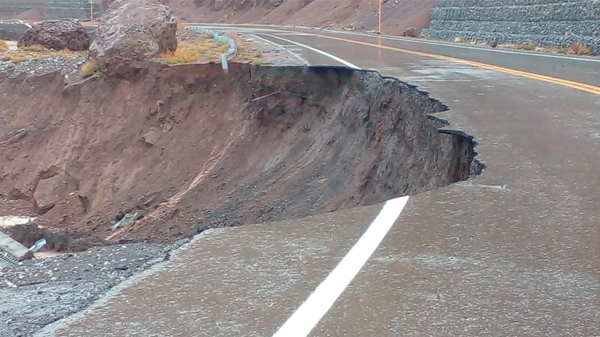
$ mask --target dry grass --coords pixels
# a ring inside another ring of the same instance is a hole
[[[39,45],[33,45],[29,46],[25,46],[19,47],[19,51],[20,50],[24,52],[36,52],[40,53],[44,51],[45,50],[43,46]]]
[[[591,55],[592,53],[591,49],[586,45],[584,41],[580,41],[575,43],[568,48],[552,47],[540,47],[536,46],[533,42],[515,43],[510,43],[497,45],[493,47],[508,49],[521,50],[541,52],[548,53],[567,54],[572,55]],[[466,41],[459,37],[455,37],[454,40],[455,43],[467,44],[476,45],[485,45],[485,43],[481,43],[472,41]]]
[[[254,65],[259,65],[264,63],[262,52],[258,51],[250,52],[243,47],[245,46],[238,46],[238,52],[235,59],[236,61],[244,63],[250,63]]]
[[[177,31],[183,31],[185,29],[186,25],[186,24],[181,22],[177,22]]]
[[[245,63],[249,63],[255,65],[261,65],[267,62],[261,50],[261,46],[255,39],[251,38],[236,38],[236,43],[238,48],[236,56],[234,60],[236,62]]]
[[[587,46],[586,45],[584,41],[579,41],[569,47],[566,53],[568,54],[575,55],[590,55],[591,53],[591,49]]]
[[[532,42],[517,44],[503,44],[498,46],[499,48],[514,49],[534,51],[540,52],[551,53],[563,54],[576,55],[591,55],[591,49],[585,45],[584,41],[581,41],[572,45],[568,48],[552,47],[536,47]]]
[[[536,45],[531,42],[523,42],[525,43],[507,44],[501,44],[497,46],[500,48],[510,49],[523,50],[530,51],[534,51],[537,49]]]
[[[536,52],[551,53],[565,53],[565,49],[557,47],[536,47],[535,50]]]
[[[9,50],[8,44],[5,41],[1,40],[0,41],[0,53],[3,53]]]
[[[92,60],[89,60],[81,66],[80,71],[80,75],[83,77],[87,77],[100,74],[100,65],[98,61],[94,59],[90,59]]]
[[[166,64],[177,64],[209,62],[220,62],[220,55],[227,52],[229,48],[228,44],[217,43],[214,39],[206,37],[199,41],[191,42],[179,42],[176,52],[170,53],[161,54],[161,61]]]
[[[45,59],[57,57],[67,58],[72,57],[86,57],[88,52],[74,52],[66,49],[59,51],[46,50],[42,46],[34,45],[35,46],[22,47],[15,51],[6,54],[2,57],[2,61],[5,61],[15,63],[19,63],[29,61],[43,60]]]
[[[487,45],[487,41],[479,40],[481,41],[471,40],[467,40],[463,39],[460,37],[455,37],[454,39],[454,43],[466,44],[476,46],[483,46]],[[427,38],[424,36],[419,36],[422,38]]]

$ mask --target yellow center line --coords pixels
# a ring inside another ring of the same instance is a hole
[[[492,65],[488,64],[451,57],[440,55],[421,52],[399,48],[365,42],[342,38],[316,34],[310,34],[314,36],[335,40],[377,48],[405,53],[408,54],[454,62],[509,74],[556,84],[594,94],[600,96],[600,87],[572,81],[526,72]]]

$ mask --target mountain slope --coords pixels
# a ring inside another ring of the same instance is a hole
[[[168,4],[182,20],[189,22],[259,23],[274,24],[302,25],[320,27],[346,28],[350,27],[361,30],[373,30],[378,28],[378,0],[224,0],[171,0]],[[435,0],[385,0],[383,7],[383,31],[390,34],[399,34],[408,27],[416,27],[420,29],[429,26],[429,11],[435,4]]]

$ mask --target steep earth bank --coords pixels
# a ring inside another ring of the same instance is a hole
[[[242,0],[170,0],[169,5],[179,17],[189,22],[261,23],[295,25],[303,25],[317,27],[350,28],[362,30],[374,30],[378,28],[378,1],[365,0]],[[429,10],[435,4],[435,0],[385,0],[383,7],[383,28],[386,33],[400,35],[406,28],[413,27],[420,29],[427,27],[429,20]]]
[[[303,216],[381,202],[387,199],[437,188],[466,178],[478,169],[472,139],[464,134],[437,130],[440,123],[427,115],[447,109],[444,105],[414,88],[395,79],[383,78],[378,73],[331,67],[259,67],[234,63],[226,76],[218,64],[170,66],[155,65],[130,81],[104,76],[65,87],[64,77],[57,72],[35,77],[0,78],[0,90],[3,94],[0,112],[0,215],[38,215],[37,223],[53,230],[67,230],[80,242],[60,249],[82,250],[102,240],[112,241],[148,239],[155,242],[168,242],[197,233],[207,228],[238,225]],[[123,218],[136,220],[126,228],[111,231],[111,226]]]
[[[183,20],[189,22],[269,23],[276,24],[302,25],[320,27],[351,28],[365,30],[373,30],[378,28],[378,0],[251,0],[166,0],[165,3]],[[12,0],[0,0],[0,19],[18,18],[28,20],[75,18],[82,20],[90,20],[90,6],[88,2],[80,0],[24,0],[16,2]],[[434,4],[436,0],[384,0],[383,19],[385,32],[391,34],[401,34],[407,27],[425,28],[429,22],[429,10]],[[99,17],[107,1],[94,1],[94,17]]]

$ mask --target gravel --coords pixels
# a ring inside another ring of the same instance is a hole
[[[76,73],[78,68],[85,62],[85,57],[52,57],[46,59],[21,62],[17,63],[13,63],[9,61],[0,61],[0,73],[6,73],[10,76],[17,76],[23,73],[25,73],[32,76],[39,75],[59,70],[64,75],[71,75]]]
[[[113,287],[132,276],[154,265],[170,258],[170,252],[190,241],[186,239],[171,245],[164,245],[141,243],[96,247],[84,252],[63,254],[49,258],[25,261],[18,264],[0,269],[0,336],[26,337],[32,335],[46,325],[80,311],[84,309]]]
[[[306,61],[291,52],[256,35],[244,35],[245,40],[250,42],[251,45],[262,53],[264,61],[263,65],[278,66],[306,66]]]

